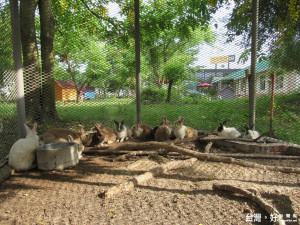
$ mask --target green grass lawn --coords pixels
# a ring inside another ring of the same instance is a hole
[[[249,104],[248,99],[218,100],[201,100],[194,104],[187,104],[177,99],[176,101],[167,104],[162,99],[161,103],[149,104],[142,104],[142,122],[153,126],[160,125],[162,116],[165,116],[173,122],[180,116],[185,118],[184,124],[199,130],[212,131],[222,122],[226,120],[228,126],[233,126],[244,132],[244,124],[248,123],[249,111],[248,113]],[[79,123],[84,125],[87,130],[92,127],[97,123],[103,123],[108,126],[115,128],[114,120],[125,120],[126,126],[131,126],[136,123],[136,107],[134,99],[122,99],[113,98],[107,99],[81,102],[76,104],[73,102],[68,102],[64,104],[57,103],[57,110],[61,118],[68,124],[73,124],[73,128]],[[300,144],[300,138],[299,134],[300,124],[300,93],[293,93],[293,94],[282,96],[275,96],[274,113],[273,127],[278,138],[295,143]],[[262,133],[268,131],[270,127],[270,96],[258,97],[256,103],[256,129]],[[8,121],[16,119],[16,105],[0,102],[0,118],[4,119],[5,123],[9,125]],[[58,126],[58,123],[49,122],[46,127]]]
[[[222,122],[226,119],[228,126],[233,126],[244,132],[244,124],[249,122],[249,103],[248,99],[236,99],[232,100],[202,100],[195,104],[185,104],[181,102],[172,102],[168,104],[164,102],[152,104],[142,104],[142,122],[154,126],[159,125],[163,115],[173,122],[180,116],[185,117],[185,125],[193,127],[200,130],[212,131]],[[97,123],[103,123],[113,128],[115,127],[113,120],[121,120],[125,119],[125,124],[131,126],[136,123],[136,106],[134,100],[126,99],[108,99],[96,101],[88,101],[76,104],[72,103],[68,103],[64,105],[58,103],[57,108],[60,116],[66,120],[72,120],[82,124],[86,127],[90,127]],[[273,127],[278,138],[288,141],[300,144],[300,138],[298,134],[300,126],[300,113],[299,105],[300,93],[296,93],[286,96],[275,96]],[[265,96],[257,99],[256,114],[256,129],[262,133],[268,131],[270,127],[270,96]]]

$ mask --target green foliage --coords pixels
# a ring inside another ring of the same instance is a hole
[[[165,99],[166,95],[166,90],[157,88],[153,88],[150,87],[142,89],[141,96],[141,98],[142,102],[146,103],[150,103],[161,102],[162,99]]]
[[[278,65],[278,62],[284,68],[288,70],[292,70],[296,69],[299,70],[299,43],[300,21],[300,8],[298,0],[260,0],[259,5],[258,22],[259,20],[258,31],[258,54],[259,58],[265,58],[266,56],[264,53],[263,44],[268,43],[270,55],[275,54],[275,56],[271,58],[275,60],[274,61],[273,65]],[[241,61],[246,61],[250,54],[251,41],[252,1],[244,1],[234,0],[235,5],[227,26],[228,31],[227,33],[229,42],[233,41],[238,36],[242,36],[241,46],[246,50],[242,56]],[[228,3],[228,0],[219,0],[220,3]]]
[[[182,78],[185,72],[185,63],[181,61],[179,60],[181,59],[175,58],[177,59],[170,60],[164,64],[163,69],[163,77],[167,79],[168,80],[173,80],[173,82],[176,82]]]

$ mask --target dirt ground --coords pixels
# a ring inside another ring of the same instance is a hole
[[[256,189],[266,201],[276,207],[288,224],[300,224],[300,175],[247,168],[235,165],[204,161],[198,161],[192,168],[172,170],[163,175],[150,180],[146,184],[138,186],[132,191],[128,193],[123,193],[111,199],[104,199],[100,197],[100,193],[115,185],[122,183],[159,165],[158,161],[150,157],[134,157],[126,161],[112,161],[113,156],[85,155],[75,167],[61,171],[44,171],[34,170],[27,172],[16,172],[6,181],[0,184],[0,224],[119,224],[174,224],[209,225],[214,224],[218,225],[229,224],[270,224],[271,216],[250,200],[238,195],[223,191],[215,191],[211,188],[213,183],[234,185],[247,189]],[[268,165],[300,167],[300,160],[257,160],[251,159],[251,161]],[[178,160],[178,155],[176,158],[168,157],[168,160]]]

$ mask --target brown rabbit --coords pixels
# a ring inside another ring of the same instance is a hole
[[[194,137],[198,136],[198,131],[190,127],[183,125],[184,118],[183,117],[179,117],[179,118],[174,124],[174,135],[177,136],[175,137],[180,139]]]
[[[160,142],[169,140],[170,138],[170,136],[172,132],[172,124],[169,120],[168,121],[166,117],[163,117],[162,120],[163,120],[162,125],[159,126],[155,133],[155,140]]]
[[[76,132],[69,129],[61,128],[50,128],[44,133],[40,136],[40,142],[41,144],[45,144],[59,142],[69,142],[72,140],[74,140],[72,142],[74,142],[78,144],[78,155],[80,159],[82,157],[81,154],[84,150],[85,148],[82,142],[80,135]],[[71,136],[72,138],[71,140],[70,138]]]
[[[132,129],[133,137],[142,139],[146,140],[144,139],[151,139],[152,132],[153,128],[148,125],[140,123],[137,124],[132,126]]]
[[[95,125],[95,128],[98,133],[101,134],[101,138],[100,136],[101,141],[99,145],[102,146],[103,146],[104,143],[110,144],[116,141],[117,136],[116,135],[112,128],[106,127],[101,128],[99,125]]]
[[[84,146],[89,146],[89,145],[92,141],[93,136],[95,132],[91,131],[85,131],[82,125],[78,124],[80,125],[78,125],[79,133],[78,133],[81,139]]]

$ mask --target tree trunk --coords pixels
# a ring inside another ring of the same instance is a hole
[[[55,101],[55,96],[54,73],[54,50],[53,46],[54,40],[54,18],[52,12],[51,4],[50,0],[40,0],[39,3],[40,20],[41,26],[41,48],[42,70],[42,107],[43,115],[47,118],[51,118],[55,119],[58,115],[56,110]]]
[[[171,90],[173,83],[173,79],[170,79],[169,81],[168,90],[166,102],[170,102],[171,98]]]
[[[26,119],[30,121],[40,121],[40,93],[41,89],[40,74],[40,68],[38,52],[36,37],[35,16],[35,11],[38,1],[36,0],[21,0],[20,3],[20,12],[21,38],[22,46],[23,62],[24,70],[23,68],[24,78],[25,106],[26,112]]]

